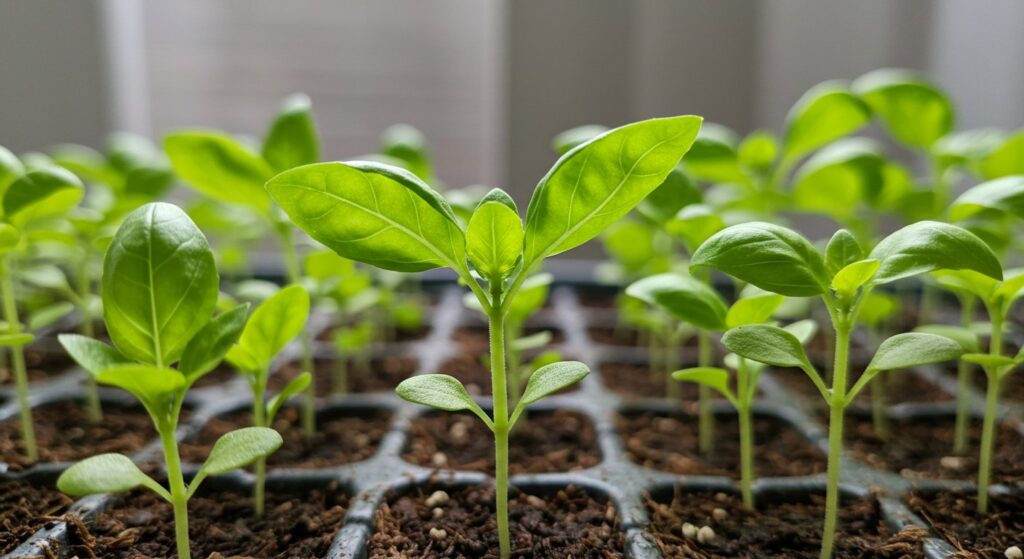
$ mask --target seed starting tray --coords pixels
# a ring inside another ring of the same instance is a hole
[[[635,559],[655,559],[663,556],[647,529],[648,513],[643,497],[675,490],[738,493],[738,480],[724,477],[678,475],[646,468],[629,461],[614,422],[618,412],[678,413],[680,404],[665,399],[625,397],[607,390],[601,383],[601,364],[609,361],[646,364],[646,349],[597,344],[588,337],[587,325],[607,326],[615,322],[615,309],[583,308],[572,287],[558,286],[552,294],[550,307],[540,313],[538,325],[559,329],[565,335],[561,348],[566,356],[586,362],[594,372],[581,382],[579,390],[550,397],[530,408],[540,410],[570,410],[584,415],[593,423],[601,460],[596,466],[580,471],[511,476],[512,486],[543,495],[572,484],[614,504],[626,542],[625,556]],[[492,479],[484,473],[431,469],[410,464],[401,457],[407,445],[411,421],[430,410],[404,402],[392,393],[373,393],[319,398],[318,413],[340,409],[390,412],[392,421],[374,456],[361,462],[320,469],[268,469],[267,492],[335,485],[352,496],[345,521],[325,558],[366,558],[378,506],[387,496],[401,493],[421,484],[434,487],[486,484]],[[896,474],[871,468],[844,452],[842,463],[843,495],[856,497],[877,494],[882,517],[894,532],[910,524],[929,528],[901,499],[911,489],[930,491],[973,487],[969,481],[908,480]],[[458,352],[450,336],[460,324],[480,324],[478,317],[461,305],[462,291],[449,285],[442,290],[426,339],[375,348],[378,355],[407,355],[418,359],[418,372],[436,372],[441,363]],[[817,419],[810,399],[793,392],[768,371],[760,377],[761,396],[754,406],[755,415],[773,417],[792,427],[825,454],[827,450],[827,426]],[[197,433],[213,417],[250,406],[249,390],[240,377],[223,384],[193,389],[186,400],[191,413],[178,430],[179,441]],[[54,521],[1,559],[65,558],[66,523]],[[54,402],[82,399],[81,381],[85,372],[76,368],[49,380],[31,385],[31,405],[35,408]],[[772,497],[824,492],[825,473],[811,476],[755,479],[755,496]],[[893,420],[954,414],[955,401],[936,403],[903,403],[888,407]],[[10,472],[0,463],[0,481],[20,479],[50,485],[69,464],[41,463],[21,472]],[[112,501],[112,496],[98,495],[78,500],[70,509],[89,523]],[[225,489],[245,489],[254,483],[250,473],[241,471],[210,479],[205,483]],[[955,395],[956,380],[934,367],[913,371],[945,391]],[[17,419],[17,406],[13,386],[0,387],[0,421]],[[929,559],[949,558],[956,550],[934,533],[924,544]],[[1024,404],[1007,403],[1001,410],[1024,439]],[[162,459],[159,442],[154,440],[132,457],[137,463]],[[134,400],[125,393],[102,388],[103,402],[131,404]],[[971,406],[976,418],[982,416],[984,396],[972,390]],[[330,320],[322,314],[314,314],[310,327],[315,333],[327,328]],[[714,414],[726,417],[734,412],[725,400],[714,401]],[[316,357],[331,359],[334,355],[329,343],[317,342]],[[294,344],[280,357],[279,365],[296,359],[299,350]],[[993,493],[1022,491],[1018,486],[993,486]],[[487,410],[490,406],[489,395],[477,400]]]

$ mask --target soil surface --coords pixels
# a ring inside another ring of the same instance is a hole
[[[54,488],[18,481],[0,482],[0,555],[10,552],[65,511],[74,501]]]
[[[1000,389],[1000,401],[1024,402],[1024,371],[1016,370],[1005,378]],[[972,381],[977,390],[984,396],[987,389],[987,376],[981,370],[975,370],[972,376]],[[955,369],[952,373],[955,375]]]
[[[641,334],[640,330],[630,326],[614,327],[605,327],[591,327],[587,329],[588,335],[593,342],[598,344],[620,346],[638,347],[646,344],[646,337]]]
[[[815,559],[819,556],[824,509],[824,498],[815,494],[777,502],[761,502],[758,511],[747,511],[738,496],[707,493],[685,493],[676,498],[660,502],[648,499],[648,508],[651,513],[651,532],[666,557],[692,559],[729,558],[770,559]],[[838,532],[835,539],[834,558],[839,559],[900,559],[923,558],[922,543],[928,531],[921,527],[908,527],[894,535],[884,524],[876,499],[868,498],[846,502],[840,507]],[[689,522],[698,528],[709,526],[714,532],[713,541],[703,543],[683,537],[682,525]],[[716,520],[716,508],[725,513],[724,520]]]
[[[954,396],[914,372],[888,372],[872,380],[877,383],[880,379],[887,386],[886,394],[889,405],[916,402],[941,402],[954,400]],[[819,392],[805,372],[792,368],[772,369],[770,373],[788,389],[810,399],[813,407],[826,408],[825,403]],[[863,389],[854,402],[854,406],[871,406],[871,385]],[[849,379],[848,387],[852,387],[860,376],[858,372]]]
[[[601,380],[608,389],[623,396],[646,398],[663,398],[667,396],[667,381],[663,373],[652,374],[648,365],[644,364],[632,364],[613,362],[605,362],[600,365],[599,370]],[[682,383],[672,380],[678,386],[680,399],[684,401],[692,401],[698,399],[698,386],[693,383]],[[681,368],[695,365],[686,363]]]
[[[976,512],[976,497],[974,493],[950,491],[935,493],[911,493],[906,498],[907,504],[939,534],[958,550],[952,559],[1006,559],[1005,551],[1009,546],[1024,546],[1024,495],[990,495],[988,514],[980,515]]]
[[[74,461],[98,454],[114,452],[129,454],[138,450],[158,437],[150,418],[142,407],[126,407],[107,403],[103,405],[104,418],[102,424],[90,425],[84,405],[77,401],[65,401],[45,405],[32,410],[40,462],[63,462]],[[13,470],[21,470],[34,464],[25,457],[20,422],[16,416],[0,423],[0,462],[4,462]],[[183,420],[188,415],[183,411]]]
[[[458,355],[444,361],[439,367],[437,372],[451,375],[460,380],[464,385],[469,393],[473,395],[491,395],[491,375],[489,367],[485,366],[482,360],[489,352],[489,340],[486,330],[470,327],[460,327],[453,333],[452,338],[458,350]],[[554,330],[553,344],[560,343],[563,339],[560,331]],[[572,392],[579,389],[578,383],[565,389],[560,392]],[[537,331],[527,328],[524,335],[529,335]],[[535,350],[527,353],[527,358],[539,352]],[[562,359],[570,359],[571,356],[563,355]],[[527,379],[523,379],[524,388]]]
[[[738,478],[740,466],[738,424],[734,416],[718,417],[715,426],[715,447],[710,455],[702,456],[699,451],[698,421],[696,416],[687,414],[672,414],[637,413],[616,416],[617,429],[623,438],[627,459],[652,469],[684,475],[708,475]],[[823,453],[809,442],[797,431],[781,420],[768,416],[755,415],[753,423],[755,449],[754,468],[758,477],[785,477],[811,475],[825,471],[826,459]]]
[[[323,468],[361,461],[372,457],[376,452],[381,440],[390,428],[391,414],[385,411],[367,410],[330,410],[319,415],[315,435],[311,438],[305,437],[301,425],[301,410],[297,407],[288,406],[279,411],[272,427],[283,435],[284,445],[266,459],[269,468]],[[247,412],[235,412],[209,421],[200,432],[180,445],[182,459],[198,465],[205,460],[217,439],[229,432],[242,427],[251,426],[251,414]]]
[[[876,468],[897,473],[908,478],[973,480],[977,477],[978,453],[982,427],[980,420],[974,421],[971,427],[971,442],[965,455],[957,456],[952,453],[955,421],[953,417],[925,417],[891,422],[891,441],[882,441],[875,435],[873,423],[869,417],[848,416],[845,422],[844,436],[847,448],[854,457]],[[994,483],[1004,483],[1024,480],[1024,437],[1008,425],[1002,425],[997,432],[993,460],[992,478]]]
[[[509,438],[510,470],[511,474],[555,472],[563,472],[587,468],[598,464],[601,458],[593,425],[583,414],[561,410],[552,412],[531,412],[520,420]],[[429,413],[412,420],[409,441],[404,457],[406,461],[420,466],[489,472],[494,471],[494,445],[492,432],[475,416],[467,413]]]
[[[407,356],[387,356],[387,357],[371,359],[367,364],[349,361],[348,376],[348,393],[392,392],[399,383],[417,373],[418,362],[415,358]],[[333,378],[335,373],[336,359],[316,359],[314,363],[314,376],[315,392],[318,397],[324,397],[332,395]],[[282,389],[289,381],[301,372],[299,363],[288,363],[277,372],[271,375],[268,382],[268,393],[275,393]]]
[[[494,516],[494,488],[487,487],[447,488],[448,502],[442,506],[427,506],[426,502],[433,493],[433,489],[417,489],[408,495],[390,499],[381,506],[376,515],[376,531],[370,538],[369,555],[370,559],[419,558],[428,559],[451,558],[496,559],[499,555]],[[512,556],[521,559],[607,559],[623,557],[624,535],[619,529],[617,515],[612,505],[595,499],[583,490],[570,486],[552,495],[531,495],[511,488],[509,503]],[[441,509],[440,517],[435,518],[437,508]]]
[[[314,559],[325,556],[335,535],[343,523],[349,498],[335,486],[302,494],[290,494],[268,489],[266,500],[266,515],[260,519],[254,519],[251,499],[248,495],[236,493],[201,493],[189,500],[189,526],[192,555],[198,559]],[[170,505],[153,493],[137,491],[125,498],[116,500],[107,512],[101,514],[95,526],[88,527],[74,516],[69,516],[69,557],[97,557],[107,559],[155,559],[175,556],[173,512]]]
[[[66,372],[76,364],[65,352],[56,350],[48,351],[32,349],[26,349],[25,356],[26,372],[30,382],[38,382],[50,379]],[[0,369],[0,385],[9,385],[14,383],[13,372],[9,365],[9,357]]]
[[[421,340],[427,337],[430,332],[429,318],[433,313],[427,313],[423,316],[427,317],[423,326],[419,328],[411,330],[396,327],[393,333],[395,337],[382,343],[401,343]],[[331,325],[322,331],[316,336],[316,340],[329,342],[333,340],[334,331],[339,326],[335,325]]]

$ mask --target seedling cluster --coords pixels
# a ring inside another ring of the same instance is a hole
[[[380,375],[373,360],[432,322],[419,272],[442,268],[457,278],[467,312],[487,321],[487,349],[472,357],[490,373],[490,398],[473,397],[462,380],[444,371],[420,371],[390,385],[401,399],[439,410],[472,414],[486,426],[494,448],[494,528],[500,557],[512,557],[514,541],[510,523],[510,439],[515,429],[535,420],[528,407],[587,378],[598,358],[566,352],[582,361],[566,361],[539,315],[561,279],[549,259],[598,238],[609,258],[596,267],[595,280],[615,286],[614,329],[638,332],[641,361],[665,392],[658,405],[689,415],[683,383],[698,385],[692,424],[698,440],[694,461],[717,456],[715,412],[736,413],[738,428],[737,492],[749,514],[765,513],[778,503],[757,493],[757,453],[774,442],[757,440],[754,425],[782,369],[795,369],[821,400],[792,406],[824,412],[827,447],[821,558],[836,556],[849,417],[870,394],[873,431],[883,446],[900,442],[900,425],[890,417],[890,403],[901,396],[902,371],[955,365],[955,434],[947,453],[978,456],[976,509],[980,519],[989,512],[1003,388],[1024,360],[1015,305],[1024,292],[1020,253],[1024,215],[1024,133],[955,130],[953,104],[939,88],[916,75],[883,69],[849,82],[829,82],[813,87],[793,107],[780,132],[758,130],[744,136],[695,116],[656,118],[612,128],[590,125],[563,132],[553,142],[559,158],[537,184],[523,214],[512,196],[499,188],[446,190],[438,178],[423,134],[405,124],[385,130],[378,153],[340,162],[323,162],[308,97],[289,96],[257,146],[222,132],[194,128],[167,134],[160,148],[144,139],[118,134],[103,153],[72,144],[18,157],[0,147],[0,301],[3,313],[3,362],[14,382],[21,448],[29,461],[39,460],[26,355],[40,337],[57,334],[61,348],[86,372],[81,394],[90,424],[102,426],[104,395],[112,388],[134,395],[157,431],[163,462],[142,470],[126,454],[104,453],[65,467],[56,485],[72,497],[148,488],[172,505],[178,558],[189,558],[188,502],[206,478],[251,466],[252,515],[267,516],[268,458],[286,442],[273,422],[292,397],[301,396],[302,445],[315,439],[317,405],[359,402],[358,382]],[[249,421],[219,437],[203,463],[193,468],[181,460],[182,416],[192,387],[225,371],[241,385]],[[250,253],[266,237],[276,238],[281,256],[277,277],[257,279]],[[679,524],[684,541],[715,553],[726,532],[696,519]],[[184,209],[160,200],[178,176],[201,196]],[[445,529],[433,524],[422,535],[427,546],[453,541]],[[804,214],[831,222],[828,235],[802,226]],[[436,520],[456,498],[426,500]],[[873,122],[882,128],[882,140],[855,135]],[[310,323],[327,316],[332,327],[318,339]],[[973,414],[982,416],[979,446],[970,442]],[[984,403],[972,397],[978,370],[984,375]],[[326,347],[334,359],[324,369],[313,359]],[[714,522],[728,522],[726,511],[715,508]]]

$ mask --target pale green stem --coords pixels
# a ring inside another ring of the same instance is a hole
[[[94,330],[93,318],[89,303],[91,296],[91,284],[88,267],[90,254],[85,250],[85,256],[80,262],[77,280],[77,292],[82,335],[92,339],[95,335]],[[92,375],[88,374],[86,378],[87,418],[90,423],[99,424],[103,418],[102,408],[99,396],[98,386]]]
[[[709,454],[713,451],[714,442],[715,420],[711,406],[713,395],[711,389],[703,384],[698,384],[699,396],[698,404],[699,414],[699,449],[702,454]],[[713,357],[713,348],[710,334],[701,328],[698,332],[698,366],[707,367],[712,365]]]
[[[828,559],[832,557],[833,542],[837,525],[841,472],[841,460],[843,448],[843,428],[847,383],[848,354],[850,345],[850,332],[852,325],[852,318],[848,323],[844,320],[835,324],[836,338],[832,391],[830,398],[829,448],[827,470],[826,507],[820,559]]]
[[[495,306],[488,313],[490,337],[492,396],[495,450],[496,513],[501,559],[507,559],[511,554],[508,508],[508,455],[509,423],[505,353],[504,320],[500,298],[500,287],[493,287],[491,299]]]
[[[315,418],[315,377],[311,333],[308,327],[304,327],[299,336],[301,347],[300,367],[303,372],[309,372],[313,377],[308,388],[303,392],[302,411],[302,427],[305,436],[309,437],[313,435],[316,427]],[[302,271],[295,244],[291,224],[281,222],[276,225],[279,235],[287,273],[287,279],[290,284],[300,284],[302,277]]]
[[[38,460],[38,453],[31,410],[28,399],[28,380],[24,354],[24,349],[22,345],[9,346],[19,406],[20,422],[27,457],[33,462]],[[0,259],[0,288],[3,297],[4,317],[8,324],[8,334],[17,335],[21,333],[20,320],[17,311],[16,301],[10,269],[10,255],[2,255]]]
[[[266,379],[270,372],[264,370],[261,375],[253,384],[253,399],[252,410],[254,427],[269,427],[265,409],[265,401]],[[258,519],[264,515],[265,500],[266,457],[262,457],[255,462],[255,482],[253,495],[254,501],[254,514]]]
[[[999,394],[1001,382],[998,371],[995,367],[985,367],[987,379],[986,401],[979,460],[977,510],[978,514],[986,514],[988,506],[988,491],[990,483],[992,454],[994,449],[996,422],[998,411]],[[1000,309],[990,308],[989,311],[992,329],[989,355],[1000,356],[1002,351],[1004,317]]]
[[[749,510],[753,510],[755,506],[752,489],[753,477],[753,444],[751,398],[748,397],[748,391],[752,392],[749,386],[750,379],[748,367],[744,359],[740,358],[740,362],[737,371],[737,410],[739,426],[741,468],[741,489],[743,504]]]
[[[176,424],[161,421],[158,425],[160,437],[167,467],[168,480],[174,517],[178,559],[190,559],[187,499],[188,500],[187,490],[184,481],[175,433]]]
[[[969,430],[971,419],[970,399],[969,394],[973,369],[971,364],[963,360],[959,360],[957,372],[957,391],[956,418],[954,440],[954,453],[963,454],[967,449],[969,438]],[[970,329],[972,323],[976,299],[972,296],[963,296],[961,300],[961,327]]]

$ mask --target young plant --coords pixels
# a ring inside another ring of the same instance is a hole
[[[961,361],[980,366],[986,375],[987,382],[985,406],[981,445],[979,453],[978,489],[977,510],[982,514],[987,512],[989,482],[991,475],[991,461],[994,448],[1000,389],[1005,380],[1024,360],[1024,350],[1013,358],[1003,355],[1003,341],[1008,317],[1013,305],[1024,295],[1024,268],[1005,271],[1005,281],[1000,281],[988,276],[967,270],[935,272],[939,284],[953,292],[969,294],[985,306],[990,321],[989,350],[987,354],[980,353],[981,342],[970,328],[963,328],[957,333],[953,327],[945,327],[937,332],[956,337],[969,353],[963,354]]]
[[[32,242],[31,231],[47,218],[64,213],[81,199],[83,191],[82,184],[73,174],[59,167],[49,167],[26,171],[26,167],[11,152],[0,146],[0,240],[0,297],[3,307],[3,318],[6,323],[6,331],[0,338],[0,347],[8,348],[14,377],[19,408],[19,417],[26,456],[35,462],[38,456],[31,410],[28,400],[28,381],[23,346],[35,338],[23,331],[17,307],[18,298],[15,292],[16,275],[14,253]]]
[[[870,345],[875,348],[884,337],[883,332],[886,323],[896,315],[900,309],[899,300],[893,296],[879,291],[873,291],[865,297],[857,320],[866,327]],[[879,375],[875,381],[870,383],[872,415],[873,426],[876,437],[884,441],[890,438],[889,419],[887,409],[888,403],[888,393],[893,387],[892,383],[887,382],[891,377],[887,375]]]
[[[294,230],[266,193],[264,185],[274,174],[319,160],[320,146],[312,116],[310,98],[296,93],[286,99],[267,132],[258,153],[241,141],[221,132],[194,129],[174,132],[164,139],[164,147],[175,171],[182,179],[201,193],[217,201],[245,208],[256,215],[277,234],[283,256],[288,283],[302,283],[303,273],[294,237]],[[311,435],[315,427],[315,405],[312,386],[306,391],[303,406],[303,426],[306,433]],[[313,371],[312,342],[309,332],[302,332],[301,368],[306,371]]]
[[[87,459],[66,470],[58,480],[58,488],[72,496],[125,491],[141,486],[153,490],[173,506],[178,558],[190,558],[187,503],[205,477],[230,471],[272,453],[283,443],[279,434],[268,428],[247,428],[221,436],[201,469],[186,487],[175,434],[187,391],[196,381],[216,367],[237,339],[245,323],[246,305],[211,318],[218,296],[219,280],[211,251],[203,234],[178,207],[164,203],[150,203],[127,215],[105,255],[101,289],[106,327],[114,346],[79,335],[65,334],[58,338],[70,355],[100,383],[121,388],[137,397],[151,417],[162,444],[169,487],[162,487],[121,454],[104,454]]]
[[[790,333],[778,327],[761,325],[745,326],[730,330],[723,338],[723,344],[738,356],[775,366],[796,367],[806,372],[829,406],[829,442],[826,508],[821,555],[823,559],[831,557],[838,512],[844,412],[860,391],[880,372],[954,359],[964,352],[960,345],[946,337],[922,333],[899,334],[882,342],[870,364],[852,388],[848,386],[848,359],[851,335],[866,297],[879,286],[939,269],[972,270],[996,279],[1002,279],[1002,269],[996,257],[984,242],[968,231],[945,223],[923,221],[903,228],[885,238],[866,255],[852,234],[842,229],[830,240],[823,255],[804,237],[787,228],[763,222],[755,222],[729,227],[713,236],[696,251],[690,264],[716,269],[768,291],[791,297],[820,297],[827,309],[836,335],[831,387],[827,386],[819,373],[808,359],[799,340]]]
[[[311,372],[304,372],[289,381],[277,395],[267,400],[266,390],[272,364],[278,353],[302,332],[308,319],[310,304],[309,295],[302,286],[292,285],[282,289],[261,303],[250,316],[238,340],[227,353],[227,359],[247,380],[253,392],[252,415],[254,427],[270,427],[277,413],[285,402],[308,387],[312,379]],[[257,518],[263,515],[266,468],[265,457],[256,460],[256,480],[254,488],[254,507]]]
[[[493,418],[483,411],[457,379],[447,375],[419,375],[402,382],[396,390],[404,399],[448,411],[470,410],[494,432],[496,467],[496,513],[501,557],[511,556],[508,516],[508,436],[525,407],[584,378],[590,371],[580,362],[562,362],[548,365],[534,372],[514,409],[509,414],[505,324],[509,309],[527,278],[536,272],[546,258],[581,245],[623,216],[663,182],[692,143],[702,121],[699,117],[683,116],[637,122],[608,132],[576,147],[561,158],[539,183],[530,202],[524,228],[512,199],[497,188],[484,198],[464,231],[445,199],[411,173],[395,167],[371,162],[327,163],[307,166],[280,174],[268,182],[267,189],[294,222],[314,238],[345,257],[394,271],[417,272],[439,267],[450,267],[472,291],[489,320]]]

